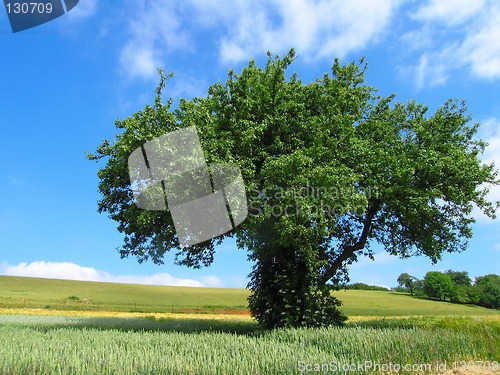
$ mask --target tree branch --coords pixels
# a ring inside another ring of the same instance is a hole
[[[325,273],[324,276],[320,279],[320,283],[324,284],[330,280],[335,275],[337,271],[342,265],[342,263],[353,256],[355,252],[364,248],[366,244],[370,231],[372,225],[372,221],[378,210],[381,204],[378,200],[375,200],[370,202],[365,218],[362,232],[358,240],[355,244],[351,245],[345,247],[343,252],[338,256]]]

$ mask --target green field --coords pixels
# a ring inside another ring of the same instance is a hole
[[[0,373],[5,374],[250,374],[290,374],[313,373],[304,369],[322,365],[316,373],[369,374],[382,372],[373,370],[399,366],[399,373],[413,374],[424,373],[435,373],[440,365],[452,370],[454,366],[481,370],[481,374],[495,374],[499,371],[483,371],[497,369],[500,355],[500,321],[488,321],[483,318],[419,318],[366,321],[340,328],[318,329],[291,329],[260,332],[250,321],[230,320],[223,321],[190,319],[116,318],[95,318],[51,316],[0,315]],[[354,370],[350,367],[345,371],[333,371],[344,366],[356,366]],[[465,374],[476,373],[471,371],[459,372]]]
[[[16,308],[20,307],[33,308],[43,308],[60,310],[119,311],[170,312],[179,312],[183,310],[224,309],[245,309],[247,305],[246,299],[249,293],[244,289],[203,288],[158,286],[62,280],[0,276],[0,308]]]
[[[445,368],[448,374],[499,374],[498,363],[500,359],[500,311],[415,298],[408,295],[381,291],[339,291],[335,294],[344,302],[343,310],[352,318],[344,327],[317,329],[282,329],[269,332],[260,330],[248,315],[209,314],[212,312],[243,312],[249,291],[241,289],[190,288],[83,282],[0,276],[0,374],[267,374],[374,374],[387,373],[418,374],[437,373]]]
[[[238,289],[175,287],[92,282],[0,276],[0,308],[33,308],[54,310],[101,311],[140,312],[233,312],[235,310],[246,310],[248,290]],[[381,291],[342,290],[334,293],[344,304],[341,309],[349,316],[396,316],[419,315],[458,315],[462,316],[479,315],[489,316],[498,315],[499,311],[475,306],[461,305],[425,299],[415,298],[405,294]]]

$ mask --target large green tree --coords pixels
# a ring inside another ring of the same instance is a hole
[[[118,222],[118,228],[126,237],[120,252],[122,257],[136,256],[140,262],[149,259],[160,264],[168,251],[175,250],[178,264],[198,267],[211,264],[218,243],[228,236],[234,236],[238,246],[247,250],[254,265],[249,284],[251,312],[264,327],[329,325],[342,322],[345,318],[337,309],[339,302],[331,296],[331,286],[347,279],[347,268],[361,256],[373,257],[370,243],[380,243],[390,253],[404,258],[424,254],[437,262],[443,252],[464,251],[471,234],[473,204],[493,218],[496,205],[485,200],[486,184],[498,184],[495,166],[482,164],[479,158],[486,144],[474,138],[478,125],[472,124],[464,104],[450,100],[429,116],[427,107],[413,101],[403,104],[395,101],[395,94],[383,98],[363,80],[366,67],[363,61],[342,65],[336,60],[329,73],[309,83],[302,82],[296,74],[288,73],[295,58],[292,50],[284,58],[268,55],[268,62],[263,69],[252,60],[239,74],[229,70],[227,81],[210,85],[206,97],[180,101],[176,109],[170,100],[163,104],[161,95],[167,78],[162,74],[154,104],[124,120],[115,122],[120,132],[114,141],[104,140],[90,159],[106,159],[106,165],[99,171],[101,199],[98,208]],[[168,132],[188,126],[196,127],[208,162],[229,162],[239,166],[244,177],[250,216],[234,230],[209,241],[185,248],[180,248],[169,212],[139,210],[135,205],[127,170],[127,159],[131,152],[145,142]]]

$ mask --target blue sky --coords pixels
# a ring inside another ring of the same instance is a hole
[[[210,268],[194,270],[174,265],[170,256],[162,267],[149,263],[139,265],[134,258],[121,260],[116,250],[123,240],[113,221],[97,213],[97,164],[86,160],[85,152],[94,150],[103,138],[114,138],[114,119],[123,119],[153,102],[159,66],[175,74],[164,92],[175,100],[203,95],[210,84],[225,79],[229,68],[238,71],[253,57],[263,65],[267,49],[282,55],[295,46],[298,56],[293,68],[306,83],[328,71],[336,56],[344,62],[356,61],[364,55],[368,63],[367,82],[379,88],[382,95],[396,92],[398,101],[418,100],[434,110],[449,98],[466,99],[474,121],[482,123],[480,136],[491,144],[482,159],[500,164],[500,7],[497,1],[380,1],[246,0],[124,1],[80,0],[78,6],[64,16],[41,26],[13,34],[5,10],[0,10],[0,274],[110,281],[221,287],[245,287],[251,267],[245,253],[228,241],[218,248],[215,263]],[[399,260],[378,247],[375,261],[362,260],[351,267],[351,281],[395,287],[397,276],[404,271],[421,278],[429,270],[466,270],[472,277],[500,272],[500,220],[492,221],[475,212],[474,236],[467,251],[460,254],[445,254],[442,261],[433,266],[427,258]],[[492,189],[491,199],[500,200],[500,189]]]

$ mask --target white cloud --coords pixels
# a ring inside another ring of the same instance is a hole
[[[187,34],[181,30],[181,22],[177,14],[176,3],[164,1],[141,1],[136,3],[129,11],[133,16],[128,23],[130,38],[123,48],[120,58],[120,62],[123,69],[131,78],[151,78],[156,77],[156,71],[164,54],[169,51],[188,48],[189,44],[189,38]]]
[[[485,163],[489,164],[494,163],[497,170],[500,169],[500,120],[495,118],[490,118],[481,123],[480,129],[478,134],[480,138],[488,143],[488,145],[485,151],[481,156],[481,160]],[[500,186],[489,186],[490,190],[486,198],[493,202],[500,201]],[[483,213],[479,208],[475,207],[472,213],[473,217],[478,221],[484,223],[493,221]],[[497,212],[498,219],[496,221],[500,220],[500,212]]]
[[[488,145],[482,157],[482,160],[487,163],[493,162],[500,167],[500,119],[493,118],[489,118],[481,123],[479,132],[482,139],[488,143]]]
[[[348,53],[362,49],[371,43],[375,43],[388,27],[395,11],[401,2],[400,0],[386,0],[382,1],[362,0],[355,2],[348,2],[341,0],[289,0],[255,1],[237,0],[231,3],[221,0],[210,2],[198,0],[189,0],[180,5],[164,0],[136,2],[129,12],[135,16],[129,23],[130,39],[122,49],[121,65],[130,76],[148,78],[153,77],[159,62],[169,52],[192,48],[194,32],[212,31],[217,28],[215,44],[222,62],[240,62],[256,55],[262,55],[267,49],[275,53],[284,53],[294,46],[300,55],[309,60],[338,57],[342,58]]]
[[[84,1],[79,1],[77,5],[69,12],[68,12],[67,16],[73,18],[85,18],[91,16],[95,14],[97,2],[97,0],[82,0]]]
[[[475,1],[459,0],[455,1],[435,0],[430,0],[409,13],[409,17],[419,22],[419,27],[404,34],[400,39],[406,46],[405,51],[413,53],[417,50],[418,56],[411,58],[419,62],[401,70],[414,78],[417,89],[426,86],[435,86],[445,83],[453,70],[464,67],[468,69],[471,75],[481,79],[495,79],[500,78],[500,24],[500,5],[492,0],[479,0]]]
[[[217,287],[221,285],[221,280],[218,276],[210,275],[212,276],[207,276],[202,278],[203,285],[211,287]]]
[[[452,1],[446,0],[432,0],[417,10],[413,17],[416,19],[428,21],[439,21],[448,25],[454,25],[465,22],[481,11],[481,10],[485,5],[485,0],[476,0],[472,1],[468,0],[456,0]]]
[[[470,65],[473,74],[481,78],[500,78],[500,6],[497,5],[490,8],[487,14],[482,17],[482,25],[478,30],[467,35],[458,53],[458,57],[462,62]]]
[[[366,256],[362,256],[358,257],[358,261],[354,263],[350,266],[350,269],[362,269],[369,267],[371,268],[379,266],[384,266],[396,262],[399,258],[396,256],[392,255],[385,251],[382,251],[374,254],[374,260],[373,260]]]
[[[157,69],[161,66],[158,55],[152,46],[146,45],[141,45],[138,43],[133,41],[124,47],[121,54],[120,61],[121,64],[131,78],[139,77],[144,78],[151,78],[155,76]]]
[[[107,272],[88,267],[81,266],[70,262],[54,262],[37,261],[29,263],[21,263],[17,265],[11,265],[7,263],[0,263],[0,274],[12,276],[17,276],[49,278],[75,280],[109,282],[157,285],[183,286],[200,287],[217,287],[221,285],[221,279],[216,276],[208,276],[204,277],[199,280],[177,278],[167,273],[159,273],[151,275],[113,275]]]
[[[205,81],[195,78],[191,75],[183,73],[178,74],[180,75],[175,75],[167,84],[165,91],[166,95],[173,98],[177,98],[181,97],[187,99],[195,97],[201,97],[207,94],[207,87],[209,86]]]
[[[435,61],[440,61],[436,57],[428,54],[425,54],[420,57],[418,65],[415,66],[414,75],[415,73],[415,83],[418,90],[422,89],[426,85],[433,87],[442,85],[447,81],[447,76],[446,67],[441,63]]]
[[[433,30],[427,25],[424,25],[421,29],[417,29],[409,31],[401,35],[399,39],[405,44],[405,48],[406,52],[412,52],[427,49],[432,47],[434,40]]]
[[[239,2],[231,19],[231,23],[226,25],[228,32],[221,40],[220,56],[223,62],[237,62],[268,50],[275,52],[283,52],[293,47],[303,56],[307,59],[315,60],[324,58],[343,57],[350,52],[358,50],[373,42],[386,30],[395,11],[400,2],[395,0],[389,1],[376,1],[366,0],[355,2],[347,2],[339,0],[327,1],[297,0],[276,0],[267,2]]]

